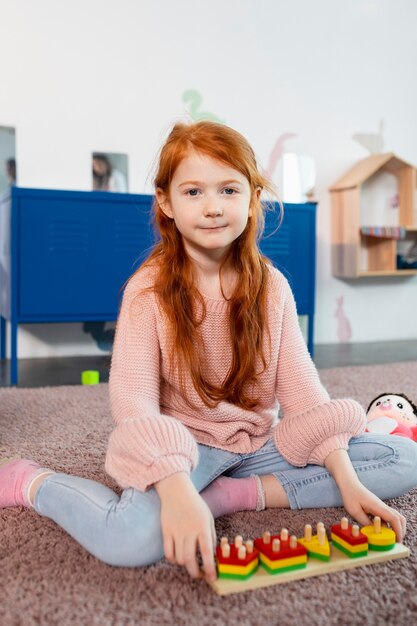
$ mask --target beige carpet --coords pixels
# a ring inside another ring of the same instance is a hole
[[[53,625],[121,625],[174,624],[192,626],[226,624],[243,626],[258,625],[304,626],[349,625],[417,625],[417,510],[416,491],[396,500],[395,505],[408,517],[409,527],[406,542],[412,551],[411,558],[222,598],[215,595],[205,583],[192,581],[182,569],[163,562],[143,569],[123,569],[106,566],[89,555],[51,521],[37,516],[35,512],[19,508],[0,511],[0,626]],[[0,390],[0,452],[8,454],[18,451],[58,470],[100,480],[114,486],[103,470],[106,443],[111,427],[106,384],[95,387],[67,387]],[[384,391],[405,392],[412,399],[417,400],[417,361],[383,366],[341,368],[322,370],[321,377],[333,397],[350,396],[366,405],[377,394]],[[217,521],[218,534],[257,536],[266,528],[288,527],[294,532],[300,534],[304,524],[313,521],[310,512],[269,511],[260,513],[239,513]],[[321,519],[329,526],[341,517],[341,509],[314,511],[314,519]]]

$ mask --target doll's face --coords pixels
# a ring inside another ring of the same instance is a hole
[[[368,422],[383,417],[388,417],[394,419],[399,424],[410,427],[417,424],[417,416],[413,413],[413,409],[410,403],[406,399],[401,396],[393,395],[386,395],[378,398],[371,406],[368,412],[367,417]]]

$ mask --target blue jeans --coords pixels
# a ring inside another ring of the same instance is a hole
[[[41,484],[35,496],[35,510],[41,515],[52,519],[64,529],[93,555],[110,565],[133,567],[151,564],[163,557],[163,545],[160,521],[160,501],[156,490],[152,488],[144,493],[129,487],[119,496],[106,486],[91,480],[58,473],[46,478]],[[200,459],[198,465],[191,475],[191,480],[199,492],[222,474],[238,479],[254,474],[263,475],[273,474],[284,488],[292,509],[335,507],[343,506],[338,487],[326,469],[317,465],[309,465],[303,468],[297,468],[289,464],[276,449],[273,441],[269,440],[259,451],[249,454],[237,454],[199,444]],[[403,494],[417,485],[417,443],[400,436],[366,434],[350,440],[349,456],[362,483],[381,499],[389,499]]]

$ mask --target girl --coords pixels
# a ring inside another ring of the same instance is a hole
[[[331,400],[322,386],[299,329],[293,296],[285,278],[260,254],[257,244],[264,223],[260,193],[272,187],[258,170],[253,151],[244,138],[233,129],[206,121],[188,125],[176,124],[163,147],[156,176],[155,219],[161,238],[148,259],[128,281],[118,321],[110,378],[110,401],[116,426],[110,437],[105,468],[124,490],[120,497],[107,487],[92,481],[53,472],[27,460],[8,461],[0,469],[0,506],[27,505],[58,523],[91,553],[111,565],[138,566],[153,563],[164,555],[169,561],[184,565],[192,577],[201,577],[197,556],[199,549],[207,579],[214,580],[215,517],[232,511],[281,507],[301,508],[342,506],[361,524],[369,523],[368,514],[378,515],[393,526],[400,542],[405,532],[405,518],[379,498],[392,498],[416,486],[417,446],[405,438],[363,434],[366,420],[362,407],[352,400]],[[284,415],[277,426],[278,402]]]

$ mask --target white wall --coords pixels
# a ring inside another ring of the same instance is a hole
[[[315,156],[318,173],[316,196],[319,202],[316,343],[337,343],[336,297],[344,295],[344,309],[353,329],[352,342],[417,338],[417,278],[341,281],[330,276],[330,200],[327,188],[367,152],[351,138],[355,132],[377,132],[381,118],[385,122],[385,151],[395,151],[400,157],[417,165],[417,126],[415,122],[417,42],[416,38],[417,4],[414,0],[214,0],[207,3],[193,0],[73,0],[67,3],[49,0],[0,0],[0,38],[1,78],[0,125],[17,127],[17,155],[20,186],[88,190],[91,185],[90,163],[92,151],[126,153],[129,157],[129,179],[131,192],[149,191],[149,170],[157,150],[171,123],[187,113],[181,97],[186,89],[195,89],[203,95],[202,107],[247,136],[265,167],[277,137],[288,131],[298,136],[288,142],[286,148]],[[22,334],[20,356],[96,351],[79,332],[72,331],[70,343],[59,342],[59,335],[69,331],[54,329],[52,346],[45,330]]]

